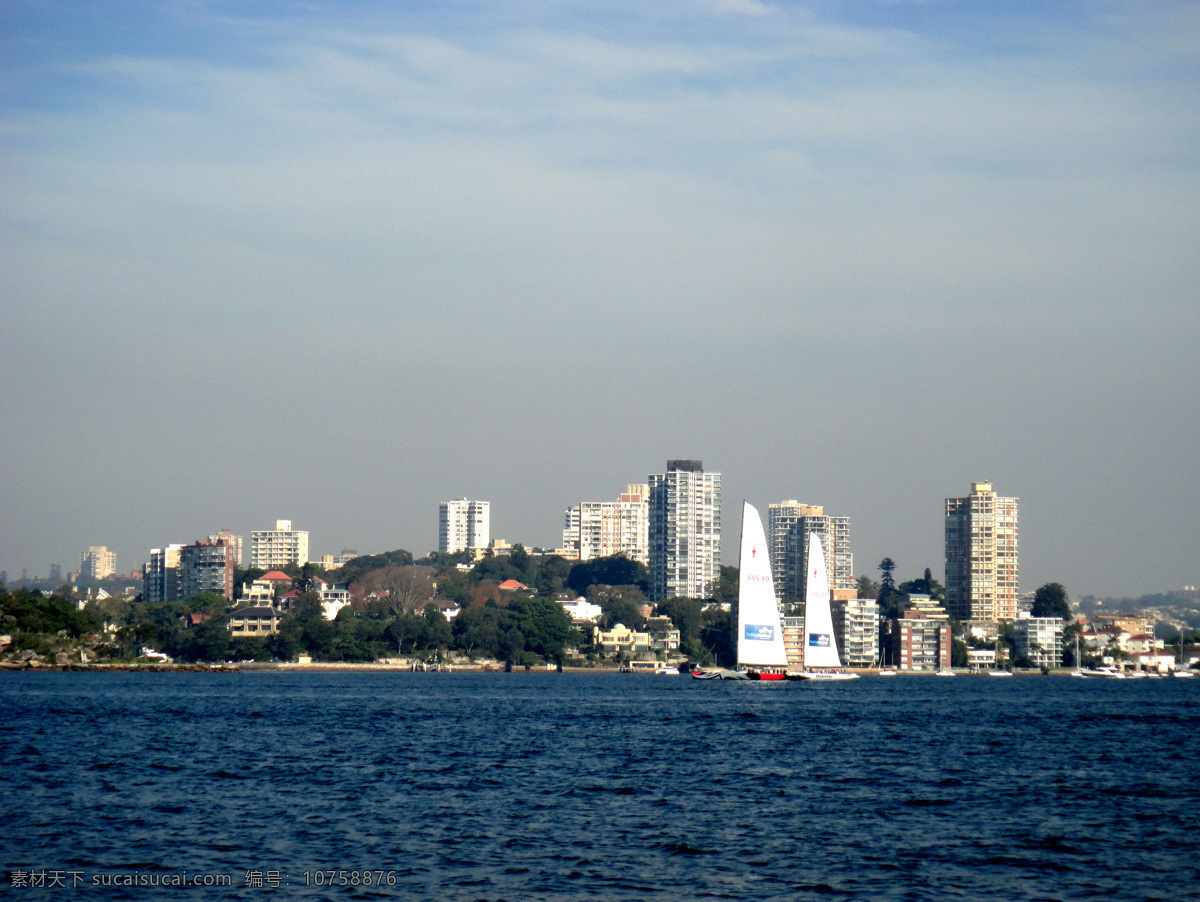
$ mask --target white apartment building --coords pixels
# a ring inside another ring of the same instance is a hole
[[[439,506],[439,552],[454,553],[466,550],[479,557],[490,544],[490,501],[460,499],[441,502]]]
[[[1012,621],[1018,615],[1018,498],[999,497],[988,482],[975,482],[969,497],[945,498],[946,606],[951,616],[961,621]]]
[[[115,573],[116,567],[116,557],[115,552],[110,552],[106,546],[91,546],[80,555],[80,566],[79,575],[80,579],[103,579]]]
[[[292,530],[292,522],[288,520],[277,520],[275,530],[251,531],[251,568],[269,570],[293,564],[303,565],[309,562],[309,532]]]
[[[644,564],[649,561],[649,487],[645,484],[629,484],[614,502],[582,502],[565,511],[562,547],[568,556],[583,561],[622,553]]]
[[[165,547],[151,549],[149,561],[143,566],[143,600],[147,602],[161,602],[179,599],[179,567],[182,544],[173,544]]]
[[[843,665],[850,667],[872,667],[878,659],[878,615],[875,599],[854,599],[834,600],[832,611],[836,641]]]
[[[721,548],[721,474],[704,472],[701,460],[668,460],[666,474],[649,475],[649,578],[650,600],[657,601],[672,597],[704,598],[708,596],[708,587],[719,575]]]
[[[1050,617],[1019,617],[1013,623],[1014,652],[1017,658],[1026,657],[1038,668],[1053,668],[1061,666],[1064,624],[1061,619]]]
[[[803,599],[807,590],[809,536],[815,534],[819,539],[826,562],[829,590],[851,590],[856,588],[850,540],[849,517],[825,516],[823,506],[797,504],[793,502],[782,502],[777,520],[780,533],[770,535],[773,567],[775,550],[779,549],[781,562],[780,571],[776,579],[776,593],[779,598]]]

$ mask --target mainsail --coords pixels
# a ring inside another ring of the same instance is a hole
[[[788,664],[772,577],[766,537],[758,510],[744,502],[740,557],[738,635],[737,654],[739,668],[785,668]]]
[[[810,532],[807,565],[807,582],[805,598],[805,628],[804,661],[805,669],[816,668],[840,668],[841,664],[835,641],[830,603],[830,592],[823,548],[817,535]]]

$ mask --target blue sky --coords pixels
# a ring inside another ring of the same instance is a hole
[[[245,534],[286,517],[312,532],[313,552],[434,547],[437,500],[465,496],[491,499],[497,536],[554,545],[568,504],[612,497],[674,457],[698,457],[724,474],[727,507],[796,498],[851,517],[858,572],[891,555],[905,576],[942,569],[941,500],[984,478],[1022,501],[1022,586],[1061,580],[1073,594],[1133,594],[1197,583],[1198,449],[1200,6],[1194,3],[787,3],[711,0],[667,3],[342,4],[14,2],[0,16],[0,569],[43,573],[94,543],[116,548],[122,567],[145,559],[148,548],[230,527]],[[726,560],[735,560],[736,517],[726,518]]]

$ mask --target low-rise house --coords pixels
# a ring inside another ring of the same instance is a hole
[[[595,635],[595,643],[603,653],[622,653],[634,657],[651,652],[651,638],[650,634],[633,630],[618,622],[610,631],[598,630]]]
[[[995,668],[996,662],[996,653],[995,649],[969,649],[967,651],[967,661],[969,669],[974,670],[990,670]]]
[[[577,624],[581,622],[594,623],[598,620],[602,613],[602,608],[598,605],[588,602],[585,597],[581,596],[572,600],[559,600],[559,603],[567,614],[571,617],[573,624]]]
[[[181,629],[188,629],[193,628],[211,619],[211,615],[202,613],[191,613],[180,616],[179,620]]]
[[[324,617],[330,621],[335,620],[341,609],[351,603],[349,587],[345,584],[331,584],[318,578],[314,583],[316,592],[318,593]]]
[[[255,606],[239,608],[230,613],[229,627],[232,637],[262,637],[277,634],[280,616],[278,611],[271,606]]]

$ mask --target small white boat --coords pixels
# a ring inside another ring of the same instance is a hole
[[[988,670],[984,672],[990,677],[1012,677],[1013,675],[1012,671],[1002,670]]]
[[[1187,671],[1175,670],[1172,675],[1176,678],[1192,678],[1196,675],[1191,671]]]
[[[935,676],[944,677],[953,677],[957,675],[951,670],[939,670],[935,672]]]
[[[887,668],[878,671],[877,674],[879,676],[889,677],[898,675],[898,673],[895,669]]]

